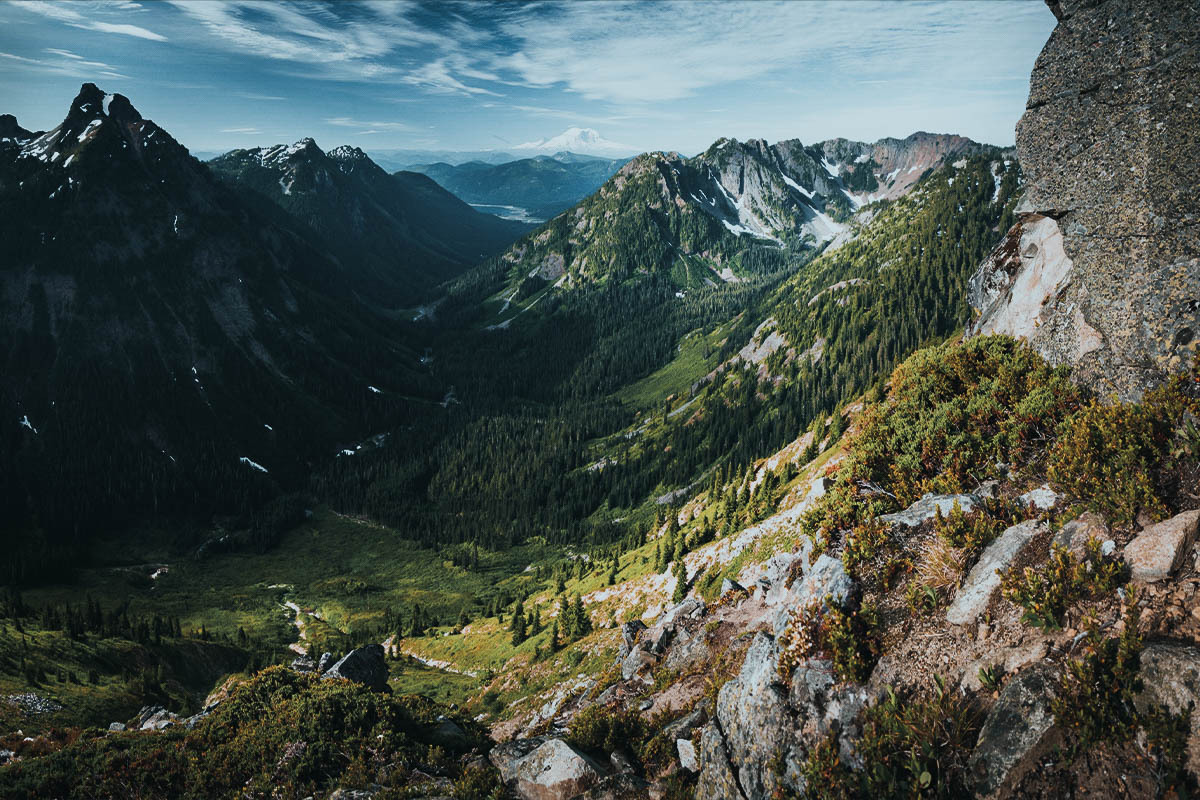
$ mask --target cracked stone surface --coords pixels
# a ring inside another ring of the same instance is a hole
[[[1049,5],[1060,21],[1034,65],[1027,108],[1016,129],[1016,143],[1026,190],[1017,211],[1022,217],[972,279],[970,300],[982,312],[971,332],[1007,333],[1025,338],[1052,364],[1072,364],[1075,379],[1106,397],[1131,400],[1193,362],[1200,332],[1200,164],[1200,5],[1182,0],[1141,3],[1130,0],[1050,0]]]

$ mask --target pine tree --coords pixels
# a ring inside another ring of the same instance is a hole
[[[687,571],[685,562],[681,554],[676,558],[673,573],[676,580],[676,584],[673,596],[673,603],[680,603],[686,597],[688,589],[687,580]]]

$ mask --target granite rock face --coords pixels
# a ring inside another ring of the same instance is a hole
[[[1195,357],[1200,329],[1200,114],[1200,6],[1186,0],[1048,0],[1059,22],[1034,66],[1027,109],[1016,129],[1017,151],[1026,182],[1017,223],[971,281],[970,301],[982,314],[968,333],[1006,333],[1027,339],[1052,364],[1073,364],[1075,379],[1103,395],[1134,400],[1173,372],[1188,368]]]

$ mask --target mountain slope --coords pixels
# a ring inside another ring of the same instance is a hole
[[[139,114],[127,99],[85,84],[60,127],[46,133],[28,133],[6,120],[0,157],[0,338],[0,419],[0,485],[9,532],[31,526],[81,539],[84,520],[91,528],[152,513],[243,512],[282,490],[302,485],[310,461],[331,456],[339,443],[360,436],[385,409],[395,413],[397,401],[368,391],[368,386],[420,389],[416,358],[351,295],[346,270],[298,232],[288,229],[230,191],[166,132]]]
[[[534,218],[549,219],[595,191],[624,163],[625,159],[601,159],[565,153],[552,156],[541,156],[495,165],[482,162],[470,162],[456,166],[441,162],[410,167],[414,171],[428,175],[449,191],[469,203],[513,206],[525,210]]]
[[[937,166],[978,152],[998,155],[1001,151],[955,136],[917,133],[903,140],[887,139],[871,144],[836,139],[807,147],[795,139],[780,142],[720,140],[691,160],[672,153],[647,153],[628,162],[594,194],[512,246],[502,257],[509,275],[500,296],[513,302],[533,297],[549,282],[569,286],[594,281],[623,280],[641,273],[666,273],[681,288],[735,281],[792,263],[822,247],[836,249],[854,236],[856,229],[876,211],[868,206],[900,199]]]
[[[313,231],[346,268],[360,296],[385,305],[412,303],[438,284],[507,246],[529,227],[478,212],[424,176],[407,171],[389,175],[358,148],[343,146],[325,153],[309,138],[291,145],[233,151],[208,162],[217,176],[239,190],[253,192],[272,201]]]

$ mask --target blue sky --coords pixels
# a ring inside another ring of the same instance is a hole
[[[812,141],[839,136],[870,141],[920,130],[957,133],[999,145],[1009,145],[1027,94],[1030,69],[1055,22],[1043,2],[815,2],[604,2],[524,3],[444,2],[268,3],[208,0],[148,2],[12,2],[0,3],[0,112],[13,113],[27,129],[55,127],[83,80],[129,96],[136,107],[193,150],[212,151],[313,137],[326,149],[345,142],[369,149],[508,150],[580,125],[635,151],[659,149],[696,153],[721,136]]]

